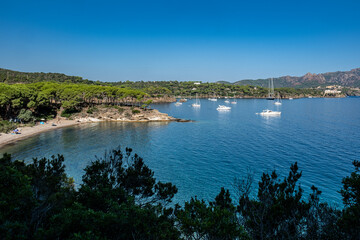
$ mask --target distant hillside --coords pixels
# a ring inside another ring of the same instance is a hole
[[[30,83],[46,81],[63,82],[80,83],[91,84],[95,84],[96,82],[85,79],[81,77],[75,76],[69,76],[64,74],[58,73],[54,73],[32,72],[24,72],[14,71],[6,69],[0,68],[0,82],[7,83]]]
[[[165,87],[170,87],[172,81],[140,82],[133,82],[129,81],[125,82],[104,82],[88,80],[78,76],[69,76],[64,74],[58,73],[30,72],[21,72],[0,68],[0,82],[7,83],[31,83],[45,81],[79,83],[90,84],[107,85],[126,86],[134,88],[142,88],[151,86],[166,85]],[[296,88],[306,88],[331,85],[339,85],[347,87],[360,87],[360,68],[357,68],[350,71],[343,71],[315,74],[308,73],[302,77],[286,76],[274,78],[274,84],[275,88],[285,87]],[[255,86],[268,87],[269,78],[265,79],[249,80],[242,80],[232,83],[225,81],[218,81],[217,84],[232,85],[250,85]]]
[[[349,87],[360,87],[360,68],[357,68],[350,71],[341,71],[325,73],[318,74],[314,74],[308,73],[305,75],[300,77],[286,76],[281,77],[277,78],[273,78],[274,82],[275,88],[283,87],[300,88],[305,88],[321,86],[334,85],[339,85]],[[236,85],[251,85],[255,86],[268,87],[269,77],[268,79],[248,80],[241,80],[232,84]]]

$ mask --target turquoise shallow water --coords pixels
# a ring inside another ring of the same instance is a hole
[[[341,179],[353,170],[351,163],[355,159],[360,160],[360,98],[346,98],[342,99],[308,99],[284,100],[282,106],[277,107],[270,101],[259,99],[239,99],[237,105],[231,105],[232,110],[228,112],[217,112],[216,107],[220,104],[225,104],[223,99],[216,102],[201,99],[201,109],[191,108],[192,99],[178,108],[173,104],[159,104],[151,106],[174,117],[197,120],[196,122],[184,123],[119,123],[115,122],[90,124],[60,129],[40,134],[12,145],[1,148],[0,153],[9,152],[17,159],[28,160],[32,157],[50,156],[61,152],[65,156],[68,175],[74,177],[77,184],[80,184],[84,167],[93,160],[95,155],[102,156],[105,150],[120,146],[133,148],[155,172],[155,176],[162,181],[171,181],[180,189],[175,201],[182,202],[196,196],[210,200],[214,198],[222,186],[232,189],[233,178],[243,176],[249,168],[255,175],[255,187],[263,171],[277,170],[282,177],[287,174],[291,163],[297,161],[303,173],[301,184],[307,194],[313,184],[323,191],[322,198],[333,204],[341,204],[341,197],[338,192],[341,187]],[[255,114],[267,108],[282,111],[281,117],[265,118]]]

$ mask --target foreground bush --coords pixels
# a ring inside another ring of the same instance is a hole
[[[238,204],[234,204],[229,191],[223,188],[213,201],[207,202],[192,197],[183,207],[171,205],[172,200],[178,189],[170,183],[164,183],[156,180],[152,171],[144,164],[144,160],[127,147],[124,152],[119,148],[107,153],[101,158],[96,159],[87,167],[80,186],[75,189],[73,180],[66,175],[63,155],[53,156],[49,159],[35,159],[29,164],[19,161],[12,161],[10,155],[6,154],[0,159],[0,239],[211,239],[360,239],[359,209],[360,187],[359,161],[354,162],[355,170],[351,175],[343,179],[343,187],[341,191],[345,207],[342,211],[331,208],[325,203],[320,202],[320,191],[313,185],[311,194],[306,198],[298,182],[302,174],[298,169],[297,163],[292,165],[288,176],[281,180],[275,172],[263,174],[258,186],[256,197],[251,197],[252,176],[235,183],[238,194]]]

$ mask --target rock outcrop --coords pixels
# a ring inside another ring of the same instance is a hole
[[[170,116],[166,113],[162,113],[155,109],[144,109],[136,107],[118,106],[99,106],[95,107],[84,109],[79,113],[76,113],[71,116],[71,118],[80,122],[87,122],[110,121],[137,122],[165,121],[174,121],[185,122],[190,120],[178,119]]]

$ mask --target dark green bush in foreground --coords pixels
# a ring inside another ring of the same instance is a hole
[[[33,163],[25,164],[20,161],[12,161],[10,155],[5,154],[0,160],[0,239],[360,239],[360,206],[360,186],[359,161],[354,161],[355,171],[349,176],[343,179],[343,187],[341,191],[345,207],[342,211],[334,209],[319,200],[320,192],[315,186],[307,200],[303,194],[303,190],[298,184],[301,174],[296,163],[292,165],[288,176],[281,181],[275,171],[270,174],[264,173],[259,183],[256,197],[251,197],[251,177],[238,180],[235,185],[238,195],[237,205],[233,203],[229,191],[223,188],[213,201],[207,202],[192,197],[183,207],[170,205],[178,189],[170,183],[163,183],[154,179],[154,173],[144,164],[144,160],[127,148],[123,151],[117,149],[94,161],[85,170],[82,183],[76,190],[72,179],[65,174],[64,158],[60,155],[51,158],[33,159]]]

